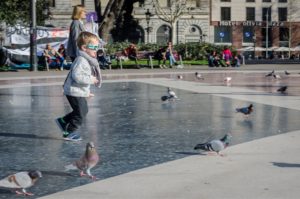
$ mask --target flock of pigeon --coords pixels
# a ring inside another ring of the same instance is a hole
[[[8,176],[1,180],[0,181],[0,186],[5,188],[14,189],[16,194],[21,195],[26,195],[30,196],[34,194],[26,191],[26,189],[34,185],[37,180],[42,177],[42,173],[37,170],[33,171],[29,171],[19,172]],[[96,180],[97,178],[91,174],[91,169],[96,166],[100,159],[93,142],[86,143],[86,149],[82,157],[71,164],[65,166],[66,171],[76,169],[80,170],[80,176],[89,176],[92,180]],[[225,149],[229,145],[229,141],[232,136],[230,134],[226,134],[223,138],[219,139],[215,139],[204,143],[197,144],[194,148],[194,150],[200,150],[208,152],[214,152],[222,156],[219,152]],[[172,89],[168,87],[167,90],[167,95],[162,96],[161,99],[163,101],[173,101],[178,99],[177,95]],[[236,112],[245,115],[247,118],[253,111],[253,104],[248,105],[248,106],[240,108],[236,108]],[[275,73],[274,69],[273,71],[265,75],[267,77],[272,77],[276,79],[281,79],[280,75]],[[278,89],[277,92],[285,93],[287,89],[287,86],[283,86]],[[195,77],[200,80],[203,80],[204,78],[200,73],[196,72]],[[223,80],[226,82],[230,82],[232,79],[231,77],[227,77]],[[179,80],[183,79],[183,75],[178,75],[177,77]],[[290,75],[289,74],[286,70],[284,75]]]
[[[226,148],[229,144],[229,141],[232,136],[230,134],[226,134],[224,137],[218,140],[216,139],[203,143],[197,144],[194,148],[194,150],[200,150],[208,152],[216,152],[217,154],[222,156],[223,155],[218,153]],[[253,111],[253,104],[244,107],[238,108],[236,108],[236,112],[239,113],[243,114],[244,116],[248,118],[249,116]],[[178,98],[175,93],[171,88],[167,88],[167,95],[162,96],[161,99],[163,101],[173,101]],[[276,74],[274,70],[273,71],[265,75],[265,77],[272,77],[276,79],[280,79],[281,78],[279,74]],[[278,89],[277,88],[277,92],[284,93],[287,91],[287,86],[283,86]],[[200,73],[196,72],[195,75],[196,79],[200,80],[204,80],[204,78]],[[232,79],[232,77],[225,77],[223,82],[229,83]],[[182,81],[183,77],[183,76],[178,74],[177,79]],[[285,75],[290,75],[290,73],[286,71],[285,70]]]
[[[32,196],[33,194],[34,193],[27,192],[26,189],[29,188],[34,185],[37,180],[42,177],[42,173],[37,170],[33,170],[35,171],[29,171],[19,172],[8,176],[3,179],[0,180],[0,187],[11,189],[15,190],[15,193],[18,195]],[[71,170],[76,169],[80,170],[80,176],[87,176],[91,178],[92,180],[96,180],[97,178],[91,174],[90,170],[94,167],[96,166],[100,159],[93,142],[90,142],[86,144],[86,149],[82,157],[71,164],[65,166],[65,170],[67,171]]]

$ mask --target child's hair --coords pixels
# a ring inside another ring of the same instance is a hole
[[[74,5],[72,16],[72,20],[77,20],[81,19],[80,17],[82,12],[86,11],[85,10],[85,7],[82,5],[76,5],[75,7]]]
[[[82,46],[87,45],[91,43],[92,43],[93,40],[96,40],[100,41],[99,40],[98,36],[97,36],[94,34],[90,32],[84,31],[82,32],[81,32],[77,40],[77,45],[79,49],[82,49]]]

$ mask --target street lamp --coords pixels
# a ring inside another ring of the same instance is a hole
[[[254,53],[254,60],[256,56],[255,55],[256,41],[256,37],[255,32],[252,38],[253,40],[254,51],[253,49]]]
[[[268,59],[268,40],[269,40],[268,36],[269,32],[268,33],[269,23],[269,11],[273,5],[273,4],[267,8],[266,17],[266,59]]]
[[[31,23],[30,21],[30,59],[31,71],[37,71],[37,37],[36,20],[36,0],[31,0],[30,3]]]
[[[149,43],[149,33],[150,33],[152,29],[150,26],[149,28],[150,18],[152,15],[152,14],[149,10],[148,8],[146,12],[147,13],[145,13],[147,25],[146,29],[147,35],[147,43]]]

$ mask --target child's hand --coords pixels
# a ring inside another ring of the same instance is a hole
[[[99,82],[97,78],[94,76],[92,76],[92,82],[95,84]]]
[[[92,92],[91,94],[90,92],[89,97],[94,97],[95,96]]]

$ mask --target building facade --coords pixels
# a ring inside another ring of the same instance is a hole
[[[211,20],[210,22],[212,35],[210,35],[210,41],[219,44],[232,45],[238,48],[250,46],[266,48],[268,53],[272,51],[272,49],[280,47],[286,47],[291,48],[299,45],[300,34],[298,30],[300,26],[300,14],[298,11],[300,7],[300,1],[296,0],[211,0],[210,16]],[[262,54],[267,52],[255,52]]]
[[[209,21],[209,7],[210,3],[209,0],[199,0],[181,1],[185,3],[185,8],[174,26],[174,31],[172,31],[172,25],[159,17],[156,9],[153,0],[147,0],[143,1],[135,2],[132,15],[139,25],[136,29],[137,33],[132,33],[136,36],[134,42],[131,37],[130,40],[133,42],[160,43],[166,43],[167,41],[171,41],[173,35],[175,43],[197,42],[201,42],[205,41],[209,43],[208,36],[210,34]],[[56,27],[68,27],[71,22],[72,6],[82,4],[87,8],[87,12],[95,12],[94,0],[49,0],[51,18],[46,22]],[[170,10],[174,8],[173,4],[180,1],[177,0],[159,0],[160,8],[166,12],[170,12]],[[102,0],[101,2],[102,6],[101,11],[103,12],[109,0]],[[147,17],[147,11],[151,14]]]

